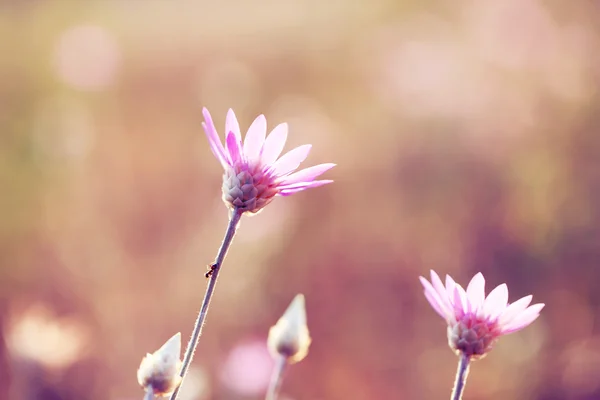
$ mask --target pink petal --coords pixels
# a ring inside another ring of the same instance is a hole
[[[454,291],[456,284],[454,280],[448,275],[446,275],[445,284],[445,286],[448,298],[453,306],[454,304]]]
[[[307,189],[306,187],[301,187],[299,188],[289,189],[283,190],[278,193],[278,195],[285,197],[303,191]]]
[[[227,136],[226,141],[227,146],[231,159],[233,165],[238,165],[243,163],[243,156],[240,150],[241,148],[241,143],[239,143],[235,134],[233,131],[230,131]]]
[[[482,309],[485,298],[485,279],[481,273],[477,273],[472,279],[468,285],[466,290],[467,296],[470,302],[473,307],[473,312],[477,312],[477,311]]]
[[[275,162],[281,153],[285,144],[287,139],[288,127],[287,123],[283,123],[276,126],[267,137],[264,143],[262,151],[261,160],[264,165],[269,166]]]
[[[421,276],[419,276],[419,280],[421,283],[425,292],[430,292],[435,295],[436,298],[439,298],[439,294],[437,293],[432,285],[428,280]]]
[[[448,296],[440,278],[435,272],[434,270],[430,270],[429,273],[431,277],[431,285],[435,291],[437,295],[437,297],[440,301],[440,305],[447,319],[454,315],[454,309],[451,302],[448,300]]]
[[[203,108],[203,113],[206,123],[201,123],[204,129],[208,139],[210,148],[212,152],[224,167],[230,165],[229,159],[227,154],[222,144],[217,132],[213,121],[211,116],[209,112],[206,108]]]
[[[226,117],[226,121],[225,132],[226,136],[230,133],[228,132],[233,132],[238,142],[241,143],[242,139],[241,137],[241,133],[238,121],[233,110],[229,109]]]
[[[433,286],[437,291],[440,298],[443,302],[445,306],[449,311],[453,310],[453,306],[452,302],[449,298],[446,290],[439,277],[436,272],[430,269],[431,282]]]
[[[443,318],[447,320],[451,315],[451,314],[446,311],[441,301],[437,292],[430,283],[429,281],[422,277],[419,278],[424,288],[424,293],[428,301],[434,310]]]
[[[508,299],[508,290],[506,284],[502,284],[497,287],[491,291],[485,300],[483,308],[483,313],[490,319],[495,319],[505,311],[507,305]]]
[[[448,298],[447,292],[438,275],[435,271],[431,270],[430,269],[431,282],[433,286],[436,290],[442,299],[443,298]]]
[[[337,165],[329,162],[324,164],[321,164],[301,170],[286,176],[280,180],[280,184],[283,186],[301,182],[309,182],[314,180],[318,176],[322,174],[326,171]]]
[[[285,154],[278,160],[272,165],[271,169],[275,174],[277,176],[282,176],[287,174],[297,169],[301,162],[305,160],[309,153],[312,146],[310,145],[303,145],[291,150]]]
[[[290,195],[307,189],[322,186],[333,182],[333,180],[318,180],[313,182],[302,183],[291,185],[281,188],[279,195],[284,196]]]
[[[308,188],[303,187],[301,188],[291,189],[285,190],[278,192],[278,195],[284,197],[289,196],[296,193],[306,190]]]
[[[465,314],[469,313],[471,308],[464,290],[459,284],[456,284],[454,290],[454,311],[457,318],[458,319],[462,318]]]
[[[530,303],[532,299],[532,294],[524,297],[509,305],[499,319],[499,325],[504,326],[509,323],[517,316],[527,308]]]
[[[258,161],[265,139],[267,127],[267,122],[264,115],[259,115],[253,122],[248,130],[245,138],[243,150],[245,156],[248,161]]]
[[[463,307],[464,312],[470,314],[473,310],[471,303],[466,293],[466,291],[460,284],[456,284],[456,287],[459,291],[460,296]]]
[[[512,333],[521,329],[527,326],[533,322],[539,315],[539,314],[545,305],[540,303],[533,305],[528,308],[515,318],[506,326],[502,329],[502,333],[505,334]]]

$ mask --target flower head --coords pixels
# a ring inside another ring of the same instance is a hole
[[[298,293],[277,323],[271,327],[268,337],[268,346],[273,356],[279,355],[284,357],[290,363],[300,362],[307,355],[311,340],[307,325],[304,295]]]
[[[267,125],[266,118],[262,115],[258,116],[250,126],[243,142],[238,121],[232,109],[227,113],[225,130],[226,140],[223,146],[209,112],[205,107],[203,113],[205,120],[203,124],[212,151],[225,170],[222,189],[224,202],[232,209],[236,208],[251,214],[256,213],[272,201],[276,195],[285,196],[310,188],[317,187],[333,181],[314,179],[336,165],[331,163],[321,164],[294,172],[309,154],[312,145],[302,145],[279,157],[286,142],[288,128],[286,123],[279,124],[266,137]]]
[[[164,396],[168,395],[175,390],[180,383],[181,379],[179,372],[181,365],[180,357],[181,343],[181,334],[177,333],[166,342],[162,347],[152,354],[147,354],[142,361],[137,372],[138,383],[148,391],[152,391],[155,396]]]
[[[489,352],[500,336],[518,331],[529,325],[539,316],[544,304],[529,305],[532,299],[531,295],[526,296],[513,303],[508,304],[508,290],[506,284],[501,284],[485,296],[485,281],[483,275],[479,273],[474,276],[467,287],[466,291],[447,274],[445,286],[436,273],[431,270],[431,282],[420,276],[420,280],[425,290],[425,296],[434,309],[448,323],[448,338],[450,347],[456,352],[472,358],[479,358]]]

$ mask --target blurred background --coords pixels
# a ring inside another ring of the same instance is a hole
[[[284,121],[291,126],[288,149],[307,142],[315,146],[304,166],[333,161],[339,165],[323,177],[336,183],[275,201],[256,217],[244,218],[223,269],[193,367],[182,392],[181,400],[262,400],[273,364],[265,346],[267,332],[297,293],[305,293],[313,345],[307,358],[287,371],[283,400],[448,399],[458,359],[446,345],[446,325],[425,300],[418,278],[433,269],[465,285],[480,270],[487,278],[487,291],[506,281],[512,301],[528,294],[547,305],[538,320],[525,330],[502,338],[491,354],[471,367],[465,399],[600,400],[600,207],[600,10],[597,2],[545,0],[378,0],[66,1],[2,0],[0,8],[0,400],[142,399],[135,374],[141,360],[179,330],[186,344],[204,292],[206,265],[214,259],[227,224],[227,212],[220,200],[221,166],[211,153],[201,126],[201,108],[206,105],[221,130],[229,107],[235,110],[244,131],[258,114],[265,113],[270,128]]]

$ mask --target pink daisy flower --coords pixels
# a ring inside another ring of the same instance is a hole
[[[425,296],[433,308],[448,323],[448,339],[450,347],[458,354],[462,353],[467,357],[475,359],[481,357],[490,351],[499,337],[522,329],[530,324],[539,316],[544,304],[529,305],[532,299],[531,295],[526,296],[513,303],[508,304],[508,290],[506,284],[501,284],[485,296],[485,281],[483,275],[479,273],[474,276],[467,287],[466,291],[447,274],[445,286],[437,275],[432,269],[431,274],[431,282],[420,276],[420,280],[424,288]]]
[[[207,135],[212,152],[219,161],[225,170],[222,189],[224,202],[232,209],[236,208],[254,215],[272,201],[275,196],[285,196],[332,182],[332,180],[314,180],[319,176],[336,165],[331,163],[321,164],[297,171],[298,166],[307,158],[312,145],[303,145],[295,148],[280,157],[287,138],[288,128],[286,123],[278,124],[267,137],[267,123],[264,115],[258,116],[250,126],[243,142],[238,121],[232,109],[228,110],[225,129],[226,135],[225,146],[223,146],[209,112],[205,107],[203,113],[205,120],[203,127]]]

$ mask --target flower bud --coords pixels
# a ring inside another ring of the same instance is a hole
[[[152,391],[154,395],[161,396],[166,396],[173,392],[181,382],[181,378],[179,374],[181,363],[180,359],[181,343],[181,334],[177,333],[166,342],[162,347],[152,354],[147,354],[142,361],[137,372],[137,376],[139,384],[148,391]]]
[[[298,294],[293,300],[283,315],[274,326],[271,327],[268,338],[268,346],[272,354],[275,356],[279,355],[285,357],[289,363],[295,363],[301,361],[308,353],[308,349],[311,342],[306,320],[305,302],[303,294]]]
[[[278,192],[272,178],[260,170],[252,171],[251,169],[239,168],[227,170],[224,175],[222,188],[223,196],[223,200],[229,208],[237,208],[251,214],[255,214],[271,202]]]
[[[448,326],[448,342],[450,347],[458,354],[463,354],[474,359],[481,358],[492,349],[499,336],[499,331],[485,321],[479,321],[475,319],[471,320],[465,319]]]

